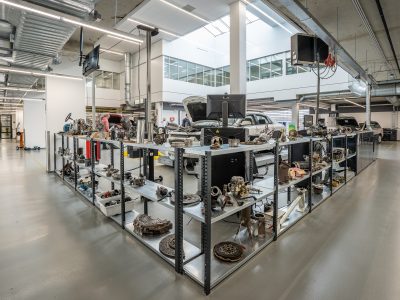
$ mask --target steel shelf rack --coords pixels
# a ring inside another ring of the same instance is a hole
[[[145,144],[78,137],[73,137],[73,159],[75,166],[75,190],[83,195],[77,187],[77,169],[87,170],[92,178],[92,192],[91,202],[95,205],[95,177],[106,178],[113,188],[117,185],[121,190],[121,214],[112,216],[113,220],[136,239],[174,267],[177,273],[185,274],[204,287],[205,294],[209,294],[212,288],[228,277],[268,245],[333,194],[336,190],[332,188],[332,179],[337,163],[333,162],[332,149],[342,142],[344,149],[351,148],[350,153],[346,150],[344,159],[338,163],[344,165],[345,183],[353,177],[347,166],[352,166],[355,177],[359,172],[359,150],[362,145],[369,163],[373,161],[374,155],[367,152],[376,148],[371,138],[357,134],[334,136],[330,139],[306,137],[283,143],[269,143],[262,145],[241,145],[236,148],[231,148],[224,144],[220,150],[212,150],[208,147],[174,148],[167,144],[161,146],[150,143]],[[212,255],[212,229],[215,224],[228,218],[232,218],[243,210],[250,208],[255,209],[256,205],[273,199],[273,210],[271,214],[272,228],[263,239],[257,238],[249,239],[245,228],[236,234],[226,235],[226,240],[239,240],[245,248],[242,260],[232,263],[222,263]],[[213,211],[211,205],[211,169],[212,157],[240,152],[247,153],[247,179],[261,192],[240,206],[234,205],[223,210]],[[134,230],[133,221],[139,214],[139,210],[127,210],[125,204],[125,192],[140,195],[142,210],[147,215],[150,209],[159,205],[173,212],[174,218],[172,233],[176,235],[175,258],[169,258],[161,254],[158,246],[161,239],[168,234],[156,237],[143,237]],[[327,154],[331,156],[332,163],[318,170],[313,170],[312,159],[309,160],[309,172],[304,176],[282,185],[278,183],[278,173],[279,149],[283,147],[288,149],[288,161],[292,161],[290,148],[300,144],[308,144],[307,156],[313,157],[314,143],[326,143]],[[183,207],[183,155],[199,157],[201,164],[200,193],[203,200],[201,204],[188,207]],[[171,202],[171,197],[160,198],[156,193],[158,186],[164,186],[154,180],[154,157],[158,151],[173,152],[175,156],[174,172],[175,180],[173,187],[166,187],[168,191],[174,193],[175,203]],[[285,210],[285,205],[280,205],[279,198],[280,191],[286,193],[286,206],[292,202],[294,197],[290,187],[304,183],[308,190],[306,197],[307,209],[302,213],[296,212],[282,227],[278,226],[279,218]],[[140,150],[143,161],[141,172],[146,178],[146,184],[141,187],[132,187],[124,177],[126,172],[124,151],[128,146]],[[271,149],[274,144],[274,177],[256,181],[253,177],[253,162],[254,152]],[[115,165],[114,152],[118,150],[120,177],[120,181],[105,176],[101,169],[102,165],[97,163],[95,148],[97,143],[110,145],[110,164]],[[198,247],[186,240],[183,228],[183,216],[198,222],[201,229],[201,245]],[[57,160],[61,159],[64,165],[68,157],[57,155],[57,140],[61,140],[62,149],[69,147],[70,138],[63,134],[54,134],[54,171],[65,181],[57,169]],[[77,153],[81,139],[89,142],[91,151],[90,166],[86,167],[77,163]],[[321,195],[312,195],[313,177],[328,175],[329,179]]]

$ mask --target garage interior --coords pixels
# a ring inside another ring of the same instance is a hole
[[[311,0],[0,0],[0,183],[3,205],[0,214],[0,299],[242,299],[251,295],[268,299],[399,299],[400,289],[396,279],[400,269],[399,242],[397,170],[400,166],[400,24],[397,17],[400,2],[393,0],[315,1]]]

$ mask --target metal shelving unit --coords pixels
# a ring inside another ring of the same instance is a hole
[[[54,170],[68,185],[95,205],[95,185],[96,177],[106,180],[114,190],[116,185],[121,191],[121,214],[109,217],[135,238],[174,267],[177,273],[184,273],[202,286],[206,294],[210,293],[211,289],[228,277],[263,249],[329,197],[348,181],[356,175],[360,140],[359,134],[335,136],[329,140],[318,138],[301,138],[295,141],[275,144],[274,159],[274,173],[273,177],[257,181],[253,179],[253,161],[254,152],[270,149],[273,144],[257,145],[241,145],[235,149],[224,145],[220,150],[212,150],[208,147],[173,148],[168,145],[143,144],[78,137],[73,137],[73,158],[75,169],[75,182],[69,181],[58,173],[57,160],[61,159],[63,167],[68,158],[57,154],[57,143],[61,141],[62,149],[70,146],[70,138],[63,134],[54,134]],[[253,195],[240,206],[235,204],[222,210],[213,210],[211,206],[211,169],[212,157],[246,151],[248,168],[246,178],[253,186],[262,192]],[[257,209],[257,204],[273,200],[273,211],[266,213],[273,225],[264,238],[254,237],[250,239],[245,227],[236,234],[226,234],[221,241],[238,241],[246,247],[240,261],[229,263],[219,261],[212,253],[213,246],[212,233],[213,226],[227,218],[235,216],[245,209]],[[332,149],[342,142],[344,148],[353,147],[349,154],[346,151],[344,159],[328,165],[321,169],[313,171],[312,159],[309,160],[309,172],[302,177],[283,184],[278,184],[278,172],[279,150],[282,146],[288,149],[288,161],[292,162],[291,149],[294,145],[308,144],[306,156],[313,157],[314,142],[326,142],[327,153],[333,162]],[[165,257],[159,250],[159,243],[167,234],[154,237],[142,236],[135,231],[133,221],[140,213],[149,214],[149,210],[158,206],[163,207],[173,212],[173,228],[170,232],[175,234],[175,258]],[[183,159],[185,155],[200,157],[201,167],[200,189],[202,203],[193,206],[183,207]],[[161,198],[156,194],[157,188],[164,185],[154,181],[154,157],[158,151],[173,152],[175,157],[174,173],[175,181],[173,187],[166,187],[168,191],[174,193],[175,201],[171,202],[170,197]],[[145,185],[141,187],[132,187],[124,177],[126,170],[124,153],[126,147],[132,147],[140,151],[143,164],[139,170],[146,178]],[[96,149],[97,143],[110,145],[110,161],[112,166],[116,165],[115,158],[119,158],[120,179],[116,180],[106,176],[102,169],[103,165],[97,163]],[[305,196],[306,208],[303,212],[293,209],[284,223],[279,224],[280,219],[295,198],[292,187],[300,184],[305,185],[308,191]],[[200,248],[186,240],[183,228],[184,216],[197,221],[201,230]],[[92,180],[92,195],[90,199],[78,187],[78,169],[87,171]],[[90,145],[90,167],[77,163],[77,153],[82,139]],[[322,193],[317,195],[312,193],[313,177],[327,175],[329,180]],[[332,188],[332,179],[338,164],[344,165],[345,183],[337,188]],[[125,196],[126,192],[140,196],[140,201],[135,203],[135,210],[126,210]]]

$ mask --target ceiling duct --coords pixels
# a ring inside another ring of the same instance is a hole
[[[35,4],[64,13],[77,17],[87,20],[95,20],[100,17],[95,10],[95,1],[91,0],[24,0],[26,1]]]
[[[372,86],[371,96],[374,97],[381,97],[400,96],[400,82],[396,83],[382,84]],[[365,97],[366,95],[366,91],[367,87],[365,83],[358,81],[354,81],[349,84],[349,88],[351,92],[361,97]]]
[[[398,96],[391,96],[393,97],[388,97],[385,99],[389,102],[394,106],[400,106],[400,97]]]
[[[13,36],[15,31],[15,27],[11,23],[6,20],[2,19],[0,19],[0,57],[6,57],[11,58],[13,53],[12,48],[12,42],[14,38]]]

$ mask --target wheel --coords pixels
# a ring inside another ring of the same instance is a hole
[[[377,140],[379,145],[382,141],[382,135],[378,135],[378,139]]]

